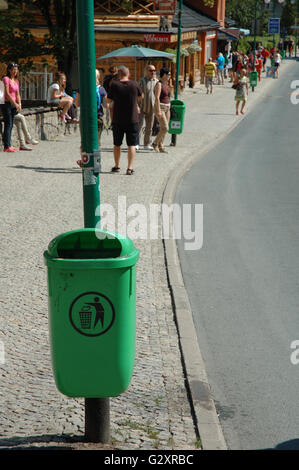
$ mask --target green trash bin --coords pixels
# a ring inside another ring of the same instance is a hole
[[[87,228],[64,233],[51,241],[44,256],[48,271],[49,315],[49,331],[54,378],[59,391],[70,397],[101,398],[119,396],[128,386],[132,377],[135,355],[136,315],[136,264],[140,253],[129,239],[117,234],[91,228]]]
[[[185,104],[183,101],[179,100],[172,100],[171,103],[171,115],[169,123],[169,128],[168,132],[171,134],[181,134],[183,130],[184,124],[185,108]]]
[[[258,72],[254,71],[250,72],[250,86],[254,87],[257,86],[258,82]]]

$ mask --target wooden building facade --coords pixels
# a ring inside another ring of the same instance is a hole
[[[97,66],[106,70],[112,65],[127,65],[137,79],[144,75],[145,65],[149,62],[139,61],[135,62],[133,58],[98,59],[102,56],[114,50],[136,44],[146,47],[176,53],[178,34],[178,6],[174,15],[165,18],[155,14],[154,1],[142,0],[128,0],[130,7],[129,11],[121,2],[114,0],[95,1],[95,38]],[[210,56],[216,57],[217,45],[217,31],[224,24],[225,12],[225,0],[215,0],[212,8],[206,6],[203,0],[183,0],[182,21],[180,73],[179,80],[181,89],[189,79],[191,85],[201,79],[203,66]],[[173,78],[175,73],[175,64],[171,61],[163,61],[172,70]],[[160,61],[154,61],[157,69],[164,63]]]

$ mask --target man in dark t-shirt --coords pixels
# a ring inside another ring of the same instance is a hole
[[[127,175],[132,175],[134,171],[132,167],[135,156],[138,139],[138,117],[139,111],[138,102],[138,98],[142,96],[142,92],[136,81],[129,80],[129,68],[122,66],[118,70],[118,76],[119,80],[112,81],[108,94],[108,103],[113,102],[113,119],[112,123],[113,131],[114,155],[115,166],[112,168],[112,172],[120,172],[120,168],[119,165],[121,153],[121,147],[124,135],[126,135],[126,140],[128,147],[128,162]]]

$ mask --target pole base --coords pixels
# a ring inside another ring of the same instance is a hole
[[[110,439],[110,398],[85,398],[85,441],[89,442],[98,443],[109,443]]]

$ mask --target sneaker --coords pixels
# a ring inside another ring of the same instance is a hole
[[[139,145],[136,145],[135,147],[136,151],[139,151],[140,149]]]
[[[36,145],[39,144],[39,141],[36,140],[31,138],[31,140],[30,138],[27,142],[26,140],[26,144]]]
[[[32,148],[31,148],[26,145],[21,145],[19,148],[20,151],[23,151],[21,150],[26,151],[32,151]]]
[[[154,147],[153,146],[149,144],[150,145],[145,145],[144,148],[146,150],[154,150]]]
[[[18,150],[12,147],[7,147],[9,148],[4,149],[4,152],[8,152],[11,153],[19,151]]]
[[[62,121],[62,122],[66,123],[66,119],[65,115],[61,114],[59,116]]]

